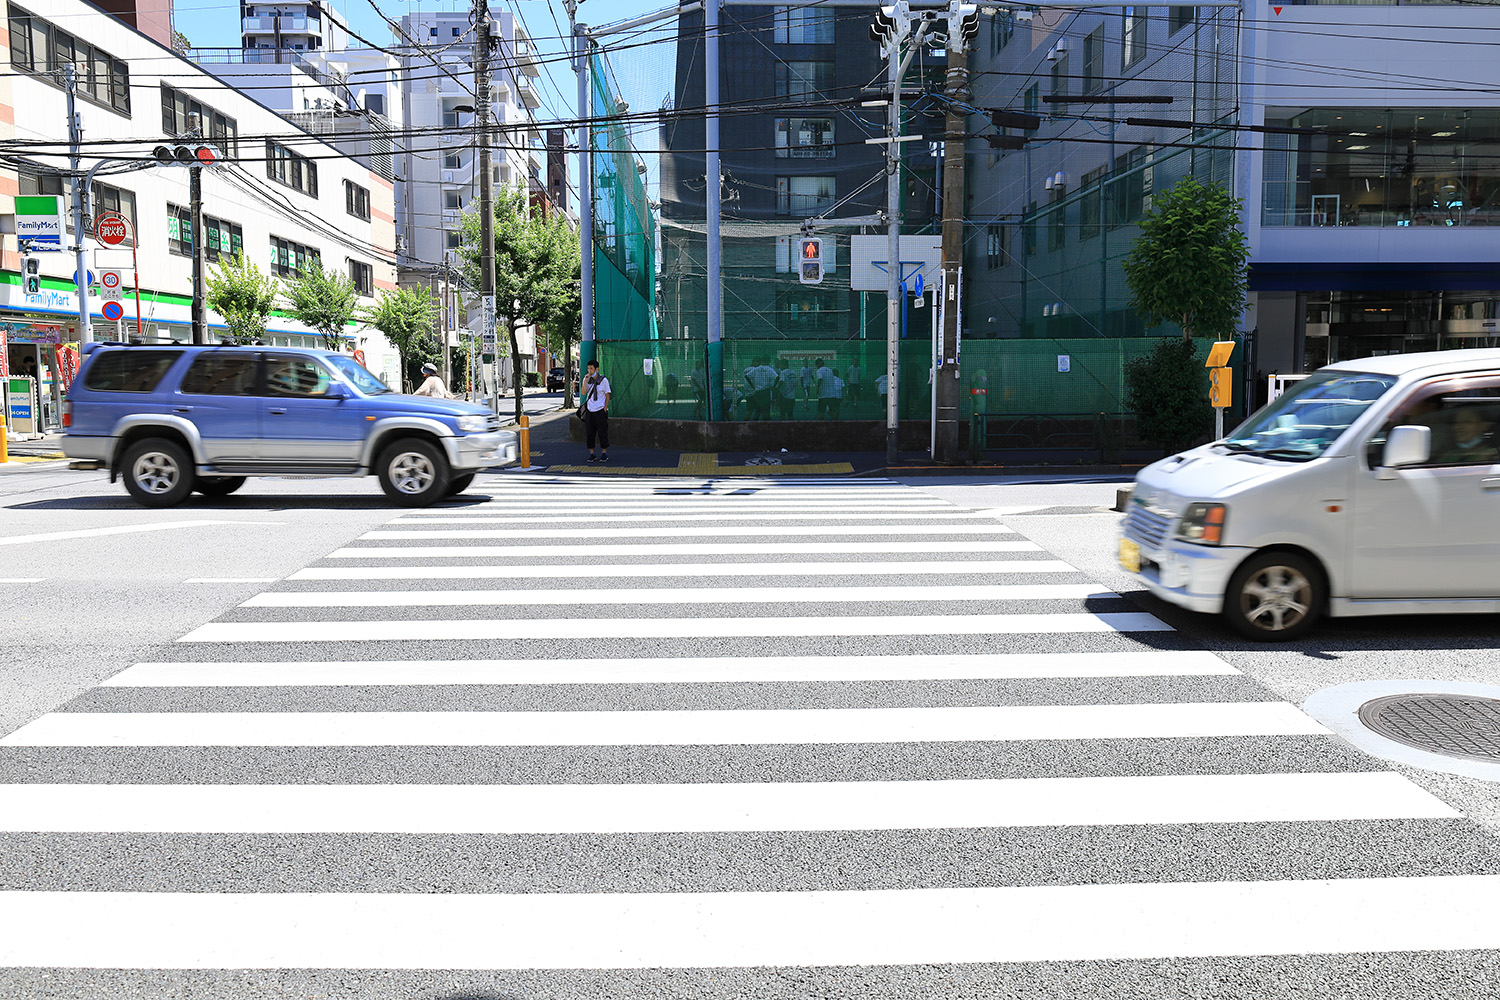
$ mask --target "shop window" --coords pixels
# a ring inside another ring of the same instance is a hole
[[[775,156],[783,158],[830,158],[834,156],[834,143],[833,120],[826,118],[783,118],[775,120]]]
[[[271,260],[271,270],[276,274],[283,277],[297,277],[313,262],[322,263],[319,250],[273,236],[270,238]]]
[[[205,258],[210,262],[215,262],[224,257],[231,257],[243,252],[243,231],[240,225],[205,214],[203,221],[205,248]],[[168,249],[174,255],[191,256],[193,239],[190,210],[186,207],[168,203],[167,210]]]

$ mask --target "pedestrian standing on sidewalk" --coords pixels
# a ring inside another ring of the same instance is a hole
[[[583,420],[586,442],[589,451],[588,462],[608,461],[608,408],[611,393],[610,382],[600,372],[598,362],[592,359],[588,364],[582,390],[584,396],[583,411]],[[596,458],[595,451],[596,437],[599,444],[600,453]]]
[[[793,419],[794,409],[797,395],[802,385],[801,373],[789,359],[784,369],[780,372],[777,387],[777,398],[778,418],[783,421]]]
[[[832,401],[835,397],[836,392],[835,383],[837,379],[832,369],[825,364],[821,357],[815,360],[816,369],[814,379],[818,401],[817,412],[819,419],[829,418],[832,407]]]
[[[415,395],[449,399],[455,398],[444,384],[439,376],[437,367],[430,363],[424,363],[421,370],[425,381],[412,393]]]

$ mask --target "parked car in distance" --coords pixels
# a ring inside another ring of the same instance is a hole
[[[553,367],[548,372],[546,378],[546,391],[562,391],[566,383],[566,376],[564,368],[560,367]]]
[[[1500,350],[1487,349],[1386,356],[1339,362],[1312,373],[1218,441],[1158,461],[1139,473],[1118,541],[1118,561],[1158,597],[1187,609],[1223,615],[1236,630],[1258,640],[1290,639],[1305,633],[1321,617],[1430,612],[1500,613],[1500,430]]]
[[[499,429],[499,418],[484,407],[462,401],[398,394],[348,356],[323,350],[177,345],[84,344],[82,366],[67,395],[63,453],[86,467],[108,467],[111,481],[123,476],[127,492],[142,505],[161,507],[179,504],[192,492],[221,497],[238,490],[249,476],[378,476],[383,492],[398,504],[423,507],[468,488],[479,469],[512,463],[519,453],[516,433]]]

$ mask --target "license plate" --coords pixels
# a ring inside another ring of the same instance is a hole
[[[1140,549],[1139,544],[1128,538],[1120,538],[1118,546],[1118,559],[1121,566],[1128,572],[1139,573],[1140,569]]]

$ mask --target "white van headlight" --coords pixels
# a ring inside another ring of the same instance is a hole
[[[486,431],[489,417],[482,415],[460,415],[456,421],[458,429],[465,433],[474,433]]]
[[[1177,537],[1199,544],[1218,545],[1222,543],[1224,529],[1227,517],[1227,508],[1224,504],[1212,503],[1192,503],[1187,508],[1177,528]]]

